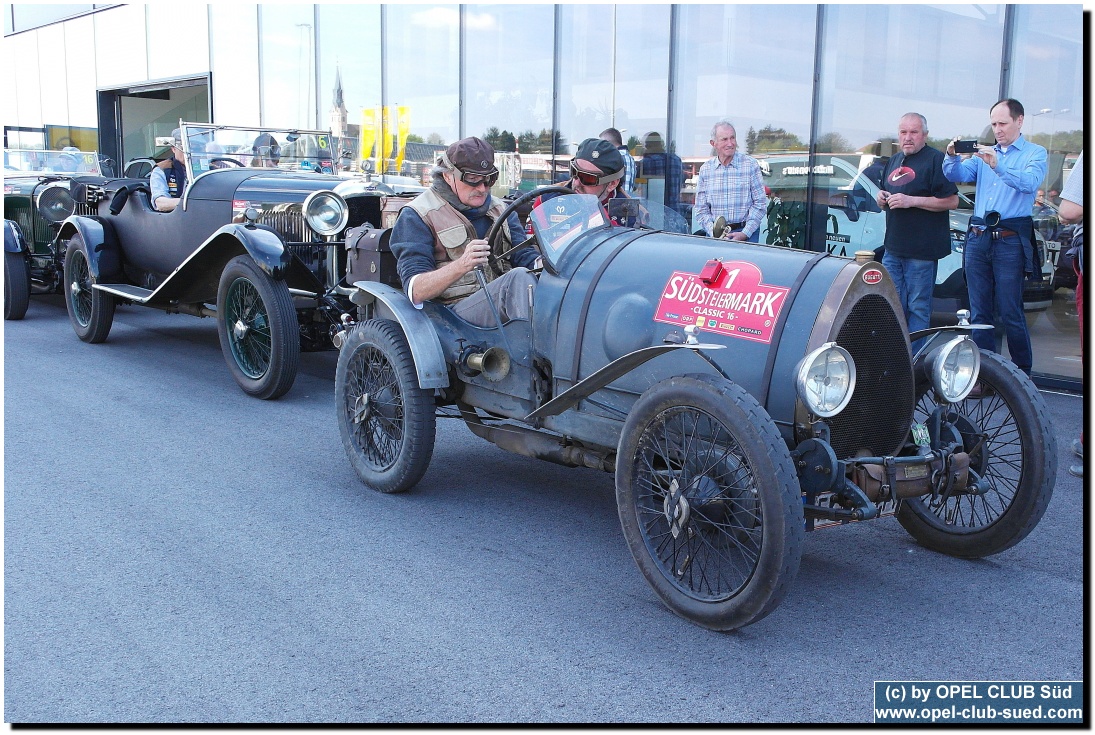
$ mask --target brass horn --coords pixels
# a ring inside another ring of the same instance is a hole
[[[511,359],[506,351],[498,347],[491,347],[484,352],[474,353],[468,356],[466,362],[467,367],[472,370],[480,372],[489,380],[493,382],[501,381],[509,374],[511,367]]]
[[[726,220],[724,216],[719,216],[715,221],[712,228],[712,237],[716,239],[722,238],[727,224]]]

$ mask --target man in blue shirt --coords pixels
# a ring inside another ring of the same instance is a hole
[[[964,160],[954,152],[954,140],[949,144],[942,168],[947,179],[956,183],[976,182],[974,215],[971,219],[964,251],[964,271],[969,293],[973,324],[993,324],[995,313],[1005,333],[1011,360],[1029,376],[1032,365],[1032,350],[1024,313],[1022,295],[1024,278],[1036,269],[1033,246],[1034,230],[1031,212],[1036,193],[1047,173],[1047,152],[1044,148],[1026,140],[1021,134],[1025,109],[1017,100],[1008,98],[996,103],[990,110],[990,122],[996,141],[996,146],[979,146],[972,156]],[[981,350],[995,351],[995,339],[992,330],[975,330],[972,335]]]
[[[151,202],[156,211],[169,212],[175,210],[180,201],[187,184],[187,178],[180,129],[176,128],[172,132],[172,138],[171,157],[157,164],[153,169],[150,176]]]

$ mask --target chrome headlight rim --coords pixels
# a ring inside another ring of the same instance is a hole
[[[348,206],[344,198],[330,190],[319,190],[311,193],[303,202],[302,211],[306,224],[314,231],[321,236],[330,236],[342,231],[347,226],[349,214]],[[332,225],[319,218],[316,209],[328,199],[338,205],[340,213],[336,224]]]
[[[35,211],[44,219],[52,224],[62,222],[75,213],[76,203],[74,198],[71,193],[70,184],[68,180],[50,182],[41,187],[34,195],[34,199]],[[62,217],[55,219],[47,215],[41,204],[42,197],[54,191],[63,192],[68,201],[66,212]]]
[[[834,342],[827,342],[809,353],[800,360],[795,371],[795,386],[798,397],[813,415],[823,418],[830,418],[838,414],[846,408],[854,395],[856,383],[856,370],[854,360],[848,351]],[[848,372],[848,383],[844,394],[840,400],[834,404],[826,406],[818,403],[816,393],[808,388],[809,377],[812,370],[823,359],[827,361],[833,357],[838,357],[846,364]]]
[[[960,335],[932,352],[930,374],[933,388],[938,399],[947,403],[955,403],[966,398],[976,385],[979,376],[980,362],[980,351],[975,342],[967,335]],[[973,363],[968,383],[955,388],[954,377],[958,371],[952,359],[961,359],[963,355],[971,355]]]

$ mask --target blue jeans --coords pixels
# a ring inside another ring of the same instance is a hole
[[[1025,277],[1025,255],[1023,241],[1016,235],[993,240],[988,230],[979,234],[971,230],[967,235],[963,259],[963,264],[970,300],[972,324],[999,324],[1005,333],[1011,359],[1019,369],[1029,375],[1032,367],[1032,349],[1023,307],[1023,288]],[[986,351],[997,351],[993,330],[974,330],[973,337],[979,348]]]
[[[934,260],[924,260],[892,255],[888,250],[883,257],[882,262],[893,280],[905,315],[910,333],[930,327],[932,296],[936,278],[938,262]],[[914,353],[922,345],[923,339],[912,345]]]

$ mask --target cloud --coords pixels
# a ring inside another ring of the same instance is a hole
[[[459,10],[449,7],[437,7],[427,10],[411,14],[411,24],[430,28],[452,28],[457,26],[459,22]],[[468,13],[466,17],[466,25],[469,30],[480,31],[497,29],[496,17],[489,13]]]

